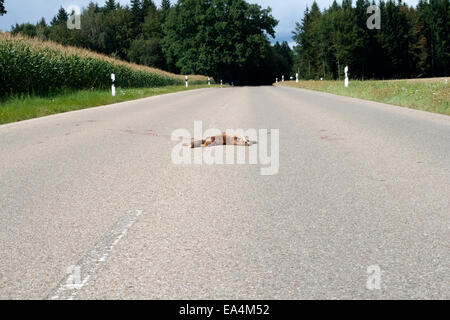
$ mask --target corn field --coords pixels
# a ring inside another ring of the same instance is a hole
[[[0,97],[25,94],[36,95],[48,95],[66,90],[97,89],[106,89],[111,87],[111,73],[116,75],[116,86],[125,88],[154,87],[183,84],[185,76],[172,74],[164,71],[148,67],[140,66],[115,59],[83,49],[62,46],[52,42],[44,42],[40,40],[0,33]],[[195,82],[206,82],[206,78],[202,76],[189,76]]]

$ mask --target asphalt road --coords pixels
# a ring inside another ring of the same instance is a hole
[[[0,127],[0,298],[5,299],[299,299],[364,299],[425,298],[449,299],[450,229],[450,117],[327,94],[282,87],[242,87],[191,91],[46,117]],[[203,128],[234,129],[280,129],[278,175],[262,176],[261,165],[175,165],[170,158],[175,144],[169,137],[178,128],[193,130],[194,120],[203,120]]]

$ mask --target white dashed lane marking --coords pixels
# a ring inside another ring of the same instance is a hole
[[[82,288],[92,280],[100,267],[108,258],[115,247],[142,214],[143,210],[136,210],[134,211],[130,211],[121,218],[114,228],[107,232],[93,248],[75,265],[68,267],[67,271],[67,275],[53,291],[48,295],[48,299],[53,300],[70,300],[74,299]]]

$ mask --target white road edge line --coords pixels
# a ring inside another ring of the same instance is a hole
[[[126,234],[130,228],[134,225],[143,212],[142,210],[136,210],[134,211],[129,211],[123,216],[121,218],[114,228],[104,234],[100,240],[76,265],[70,266],[67,270],[67,276],[63,278],[59,284],[47,297],[48,300],[72,300],[77,296],[80,291],[88,282],[94,278],[96,273],[99,268],[108,258],[115,247]]]

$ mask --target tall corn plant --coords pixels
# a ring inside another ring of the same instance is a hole
[[[156,87],[181,84],[184,82],[178,77],[172,77],[162,72],[156,73],[131,67],[121,62],[116,63],[112,60],[76,51],[72,52],[65,50],[61,50],[57,47],[43,46],[36,45],[31,39],[9,37],[0,35],[0,97],[23,94],[46,95],[56,93],[64,90],[97,89],[105,89],[111,86],[110,73],[116,74],[116,85],[123,88],[140,87]]]

